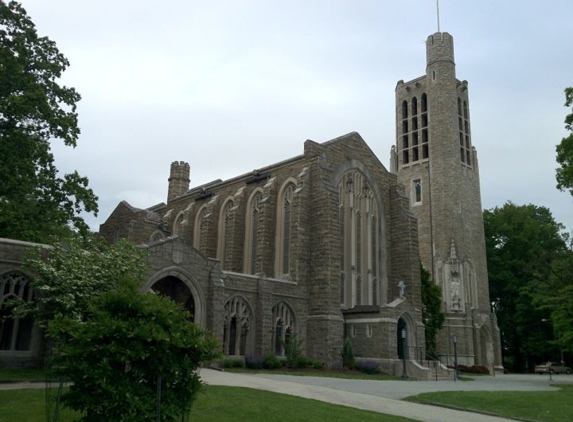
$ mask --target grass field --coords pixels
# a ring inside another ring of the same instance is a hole
[[[330,422],[359,421],[403,422],[409,420],[301,398],[245,388],[214,386],[206,386],[193,405],[191,420],[212,421],[235,421],[239,416],[241,420],[256,421],[305,421],[328,420]],[[573,385],[559,385],[560,391],[542,392],[449,392],[427,393],[407,398],[408,401],[426,404],[436,404],[478,411],[508,417],[547,422],[573,422]],[[42,422],[46,420],[45,409],[45,389],[27,390],[0,391],[0,418],[2,422]],[[17,380],[40,380],[44,378],[42,370],[12,370],[0,369],[0,381]],[[334,373],[329,376],[356,377],[351,374],[338,374]],[[360,378],[373,380],[372,376],[355,375]]]
[[[445,392],[427,393],[405,399],[408,401],[427,404],[439,404],[458,408],[469,409],[502,416],[530,420],[550,422],[573,422],[573,385],[558,385],[560,391],[518,392],[505,392],[501,391],[491,392]]]
[[[199,420],[203,422],[233,422],[239,420],[257,422],[275,421],[280,422],[304,421],[355,422],[408,422],[410,419],[396,417],[325,403],[318,401],[253,389],[236,387],[206,386],[193,405],[190,420]],[[2,422],[46,422],[45,405],[45,390],[41,389],[0,391],[0,413]],[[67,418],[63,419],[67,422],[73,420]]]

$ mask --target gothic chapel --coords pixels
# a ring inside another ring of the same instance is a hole
[[[499,330],[490,309],[477,155],[471,140],[467,82],[456,79],[452,36],[439,32],[427,37],[427,74],[408,82],[399,81],[396,88],[396,143],[392,150],[389,172],[356,131],[322,143],[307,140],[300,155],[227,180],[219,180],[190,188],[190,164],[178,160],[171,164],[166,202],[142,210],[122,201],[100,227],[100,235],[112,243],[123,238],[148,249],[150,269],[143,289],[165,294],[188,309],[195,323],[209,330],[220,343],[226,356],[239,359],[249,355],[284,354],[284,344],[293,338],[302,339],[306,357],[339,368],[344,338],[349,337],[357,360],[378,361],[384,372],[400,375],[405,361],[410,375],[422,379],[430,376],[425,354],[425,336],[422,315],[420,260],[442,289],[446,323],[438,338],[439,359],[445,364],[453,364],[452,338],[456,337],[458,363],[501,367]],[[0,262],[0,280],[4,280],[9,269]]]
[[[122,201],[101,228],[99,233],[112,242],[121,237],[148,246],[152,268],[145,288],[160,292],[186,305],[198,323],[208,329],[221,342],[226,356],[285,354],[282,345],[294,336],[303,340],[307,357],[335,366],[340,365],[343,339],[349,336],[358,359],[377,360],[388,373],[399,373],[400,358],[407,358],[410,371],[424,374],[425,343],[420,286],[420,259],[442,289],[446,324],[439,337],[438,352],[443,363],[453,363],[452,336],[456,336],[460,364],[501,365],[498,328],[490,309],[477,156],[471,142],[467,82],[456,80],[452,37],[447,33],[435,33],[427,39],[427,74],[406,83],[399,81],[396,90],[397,143],[392,149],[390,173],[356,132],[322,143],[306,140],[303,154],[228,180],[220,180],[190,189],[190,166],[185,162],[171,163],[167,203],[139,210]]]

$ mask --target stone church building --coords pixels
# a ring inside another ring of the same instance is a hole
[[[144,288],[163,294],[184,305],[199,325],[209,330],[221,343],[225,356],[240,358],[247,355],[284,354],[284,343],[294,338],[302,340],[306,356],[331,366],[340,366],[343,338],[350,338],[357,359],[378,361],[385,372],[401,374],[401,358],[407,359],[409,372],[424,378],[425,340],[421,301],[420,260],[442,289],[446,323],[439,337],[438,352],[443,363],[453,364],[452,338],[456,339],[458,363],[501,367],[499,332],[490,308],[477,157],[471,139],[467,83],[456,80],[452,36],[438,32],[427,39],[427,68],[424,76],[396,86],[396,144],[392,149],[389,172],[356,131],[322,143],[306,140],[302,154],[227,180],[216,180],[201,186],[191,186],[191,165],[179,160],[171,164],[166,202],[142,210],[122,201],[100,227],[100,235],[112,243],[123,238],[148,249],[150,269]],[[0,294],[7,284],[2,282],[9,272],[0,259]]]

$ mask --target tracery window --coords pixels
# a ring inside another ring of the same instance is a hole
[[[285,356],[285,347],[293,338],[295,331],[295,325],[294,314],[289,305],[284,302],[279,302],[273,307],[272,311],[274,324],[273,347],[275,355],[280,356]]]
[[[11,318],[7,306],[10,301],[20,299],[29,302],[33,300],[33,290],[26,276],[18,270],[0,275],[0,350],[7,351],[27,351],[31,350],[32,337],[33,331],[33,320],[29,318],[23,319],[19,319]]]
[[[287,182],[280,191],[277,209],[277,225],[276,242],[275,273],[277,277],[285,276],[290,273],[291,236],[292,224],[292,204],[295,187],[294,182]]]
[[[357,305],[375,305],[379,304],[380,289],[377,282],[380,278],[378,273],[380,269],[379,210],[376,198],[365,177],[358,171],[354,170],[344,174],[338,183],[339,195],[339,209],[341,240],[340,279],[341,287],[341,305],[345,308],[351,308]]]
[[[250,351],[249,348],[252,342],[251,337],[252,337],[251,328],[253,318],[251,309],[245,299],[239,296],[230,299],[224,306],[225,315],[224,328],[224,342],[223,340],[224,353],[229,356],[243,356]]]
[[[218,242],[218,258],[221,262],[221,266],[224,270],[229,263],[230,247],[229,242],[232,231],[231,221],[234,204],[232,200],[229,200],[223,204],[219,219],[219,227],[218,231],[219,235]]]
[[[262,197],[262,190],[256,190],[251,196],[247,205],[247,210],[245,230],[246,235],[244,253],[244,273],[255,274],[257,266],[257,252],[259,244],[259,233],[258,233],[260,221],[260,208]]]

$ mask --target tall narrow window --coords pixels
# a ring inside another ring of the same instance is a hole
[[[422,201],[422,188],[421,179],[414,179],[412,182],[412,201],[414,204],[421,203]]]
[[[377,225],[376,223],[377,217],[372,215],[371,214],[369,224],[370,222],[370,232],[371,236],[370,241],[370,268],[371,270],[370,275],[372,279],[372,304],[377,306],[378,302],[377,295],[378,295],[377,286],[377,280],[376,276],[378,268],[378,238],[376,230],[377,230]]]
[[[295,186],[294,182],[287,182],[280,191],[277,207],[277,219],[276,242],[275,271],[277,277],[286,276],[290,273],[291,237],[292,227],[292,211]]]
[[[469,119],[468,112],[467,101],[458,98],[458,110],[460,149],[460,159],[462,163],[468,166],[472,167],[472,158],[470,140],[470,134]]]
[[[341,259],[341,272],[340,276],[341,290],[341,303],[344,308],[351,308],[359,304],[366,305],[376,304],[374,280],[379,278],[380,265],[377,260],[380,254],[378,205],[374,192],[364,176],[358,171],[349,171],[343,175],[338,185],[340,205]]]
[[[412,116],[418,115],[417,114],[417,98],[415,97],[413,97],[411,102]]]
[[[184,217],[184,213],[183,212],[179,212],[174,222],[172,230],[173,235],[180,235],[181,233],[181,228]]]
[[[295,323],[294,313],[291,307],[286,302],[280,302],[272,307],[272,312],[274,324],[273,349],[277,356],[285,356],[285,347],[290,341],[294,333]]]
[[[283,230],[284,234],[283,243],[283,274],[289,274],[290,254],[290,246],[291,214],[291,206],[290,202],[286,202],[284,208],[284,226]]]
[[[423,113],[427,112],[427,95],[424,93],[421,98],[421,110]]]
[[[340,301],[342,305],[345,301],[345,254],[344,256],[345,247],[344,243],[345,239],[345,209],[343,204],[341,203],[339,207],[339,216],[340,238],[341,239],[340,246]],[[343,193],[338,194],[342,197]]]
[[[257,189],[251,196],[248,202],[247,209],[245,233],[246,236],[245,241],[244,270],[246,273],[255,274],[257,269],[257,260],[259,245],[260,208],[262,197],[262,191]]]
[[[258,208],[254,208],[252,212],[252,224],[251,247],[251,260],[250,273],[255,275],[256,269],[257,253],[258,241],[258,237],[259,217],[260,217]]]
[[[232,232],[232,216],[234,205],[233,200],[227,200],[222,207],[219,218],[218,241],[218,251],[217,256],[221,263],[221,267],[225,270],[229,264],[230,266],[230,240]]]
[[[236,296],[228,301],[224,307],[225,316],[224,323],[223,349],[226,355],[235,356],[240,356],[244,355],[252,350],[252,334],[250,329],[252,322],[253,316],[251,308],[245,300],[241,297]]]
[[[205,218],[207,214],[207,206],[205,205],[197,212],[194,228],[194,246],[198,251],[206,245],[202,245],[204,226],[205,228]]]

